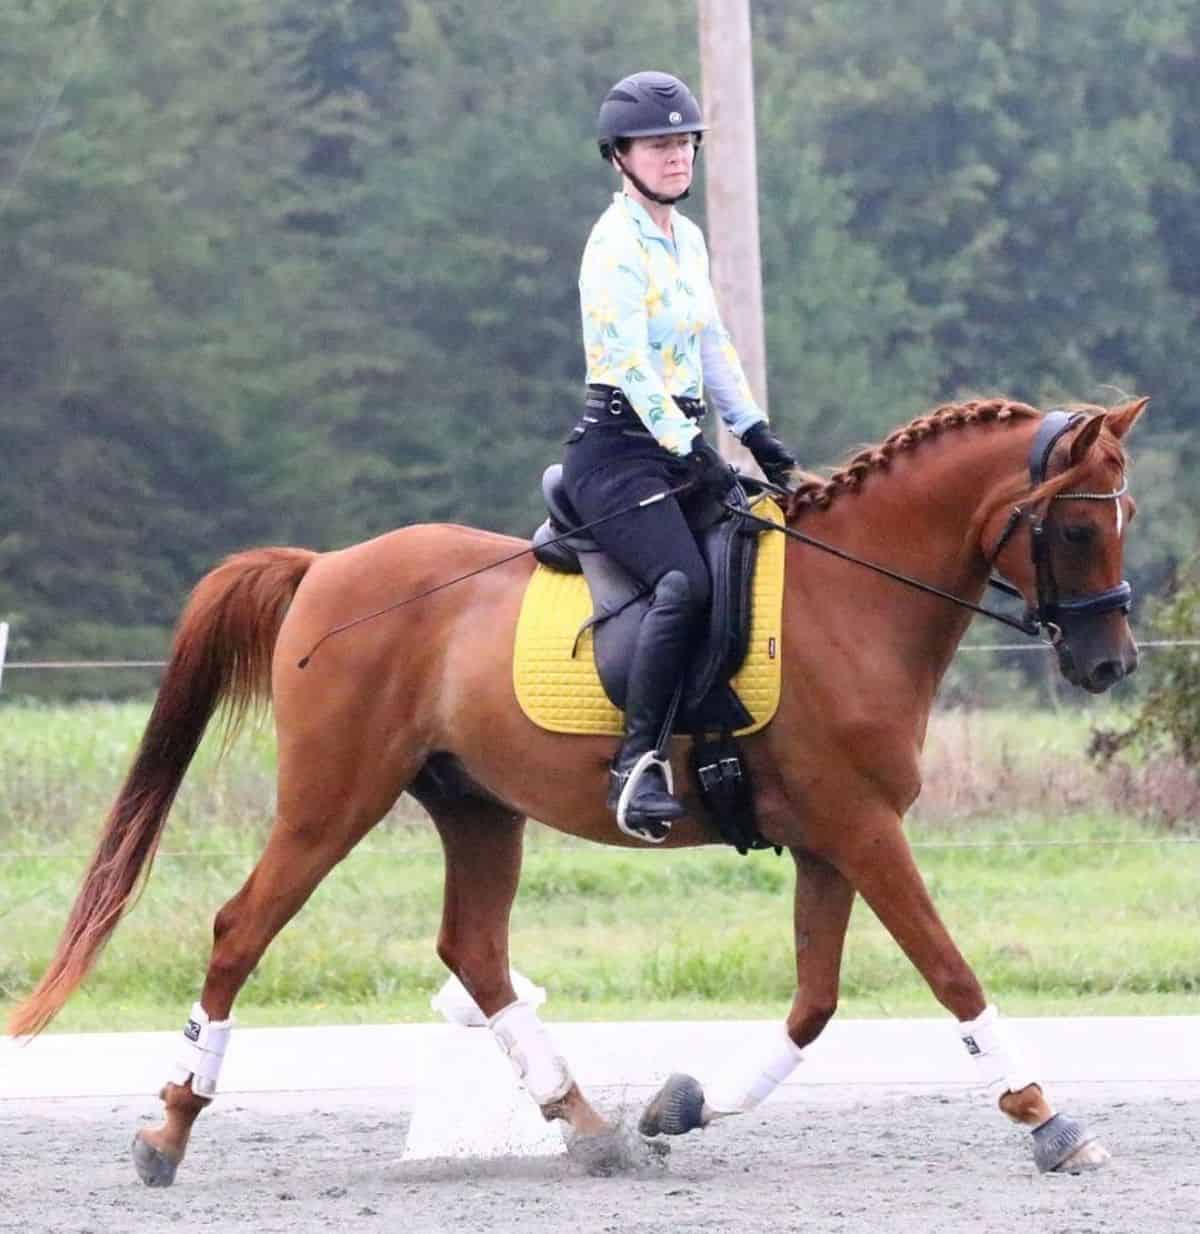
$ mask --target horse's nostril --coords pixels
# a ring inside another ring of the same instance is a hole
[[[1126,674],[1126,667],[1120,660],[1113,659],[1102,662],[1095,667],[1092,674],[1093,680],[1098,687],[1106,689],[1122,679]]]

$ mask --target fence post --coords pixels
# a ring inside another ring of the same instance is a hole
[[[5,662],[9,627],[7,622],[0,622],[0,686],[2,686],[3,672]]]

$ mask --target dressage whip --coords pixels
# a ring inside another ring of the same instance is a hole
[[[551,538],[536,546],[532,545],[382,608],[351,620],[327,631],[298,662],[298,668],[304,669],[318,649],[327,639],[482,573],[534,552],[536,548],[548,547],[584,533],[613,519],[633,513],[658,503],[670,497],[678,496],[693,489],[698,481],[691,479],[683,483]]]
[[[1037,637],[1021,621],[879,564],[865,559],[793,528],[760,517],[722,499],[720,503],[725,510],[764,531],[777,532],[850,563],[858,565],[912,588],[940,598],[1001,623],[1029,637]],[[370,613],[351,620],[327,631],[298,663],[299,669],[304,669],[320,646],[329,638],[487,571],[534,552],[536,546],[530,546]],[[542,542],[538,547],[548,547],[587,532],[599,525],[692,490],[698,482],[690,480]],[[760,486],[782,496],[787,492],[773,484],[755,481]],[[993,586],[1008,588],[1001,580],[988,580]]]

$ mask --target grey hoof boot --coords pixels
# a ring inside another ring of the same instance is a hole
[[[148,1143],[139,1134],[134,1137],[131,1149],[134,1164],[140,1178],[148,1187],[167,1187],[173,1184],[179,1162]]]
[[[1072,1164],[1069,1160],[1083,1149],[1095,1142],[1095,1138],[1082,1123],[1064,1114],[1056,1114],[1033,1131],[1034,1157],[1038,1170],[1044,1173],[1057,1171],[1072,1172],[1099,1167],[1108,1156],[1106,1152],[1095,1160],[1085,1160],[1083,1155],[1077,1164]]]
[[[703,1125],[702,1114],[704,1103],[704,1093],[699,1083],[693,1077],[678,1073],[669,1077],[657,1094],[647,1106],[639,1122],[638,1129],[643,1136],[651,1137],[659,1135],[682,1135]]]

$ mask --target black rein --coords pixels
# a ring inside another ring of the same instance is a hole
[[[1129,611],[1133,592],[1128,582],[1070,601],[1059,601],[1045,532],[1046,516],[1016,504],[988,562],[993,563],[1022,520],[1029,518],[1037,604],[1028,606],[1020,620],[853,554],[787,526],[761,518],[725,502],[726,510],[765,530],[776,531],[835,556],[999,622],[1030,637],[1039,637],[1045,629],[1053,646],[1062,638],[1061,619],[1097,615],[1116,610]],[[1050,456],[1057,441],[1086,416],[1057,409],[1045,413],[1031,448],[1029,460],[1030,482],[1035,489],[1044,482]],[[1120,489],[1107,493],[1065,493],[1053,495],[1049,501],[1069,499],[1094,500],[1120,499],[1128,485],[1123,482]],[[993,573],[987,584],[1006,594],[1024,600],[1023,592],[1002,577]]]

